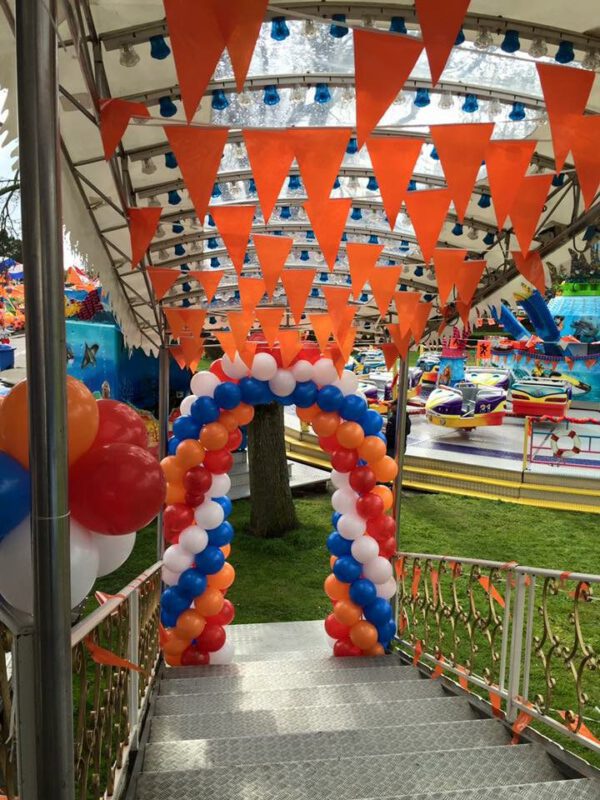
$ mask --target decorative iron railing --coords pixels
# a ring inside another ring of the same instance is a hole
[[[516,730],[534,720],[570,738],[592,751],[600,754],[600,683],[597,672],[600,665],[600,597],[594,597],[594,588],[600,584],[600,576],[540,569],[488,561],[423,554],[401,553],[396,557],[396,570],[399,580],[398,617],[398,645],[415,660],[431,668],[434,675],[444,674],[477,693],[487,693],[496,713],[504,712],[508,721],[516,725]]]

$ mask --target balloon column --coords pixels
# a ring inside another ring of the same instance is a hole
[[[167,506],[164,513],[165,537],[169,545],[164,556],[163,580],[168,587],[162,596],[161,638],[166,660],[171,666],[230,663],[234,652],[223,627],[234,619],[233,605],[223,597],[235,578],[234,568],[226,561],[234,531],[227,518],[232,506],[227,494],[231,484],[227,474],[234,462],[231,453],[241,442],[240,427],[253,420],[254,406],[275,401],[285,405],[295,405],[299,418],[313,426],[323,450],[331,455],[333,482],[337,488],[332,498],[334,530],[327,540],[333,571],[325,581],[325,590],[335,606],[325,622],[326,633],[334,640],[334,655],[382,655],[396,632],[390,600],[397,591],[390,560],[396,549],[394,520],[388,513],[392,505],[392,492],[385,484],[395,478],[398,466],[387,454],[381,416],[368,408],[365,398],[358,392],[358,377],[344,370],[340,378],[331,359],[320,357],[318,350],[304,349],[288,368],[283,368],[279,350],[263,350],[254,355],[249,368],[237,353],[233,360],[226,355],[192,378],[192,394],[183,400],[169,445],[169,456],[161,462],[167,481]]]
[[[67,411],[69,463],[71,594],[71,606],[75,607],[87,596],[97,578],[113,572],[129,557],[135,543],[136,531],[150,522],[162,507],[165,495],[165,481],[158,462],[148,451],[146,428],[141,418],[128,405],[110,400],[96,400],[84,384],[68,376],[67,381]],[[27,382],[23,381],[14,387],[0,406],[0,593],[15,607],[30,614],[33,609],[33,570],[31,553],[29,442],[27,395]]]

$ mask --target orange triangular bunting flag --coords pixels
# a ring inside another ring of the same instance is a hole
[[[216,13],[223,37],[226,43],[236,81],[237,91],[242,93],[246,77],[268,4],[268,0],[229,0],[229,2],[216,2]]]
[[[465,329],[469,326],[469,318],[471,307],[471,303],[465,303],[461,301],[457,300],[455,303],[456,312],[457,311]]]
[[[272,307],[268,308],[258,308],[255,312],[256,317],[260,325],[266,340],[271,347],[275,347],[278,331],[283,317],[284,309],[281,307]]]
[[[229,327],[232,333],[238,350],[240,351],[246,341],[249,332],[253,322],[254,314],[244,310],[239,312],[228,312],[226,315]]]
[[[396,292],[394,295],[394,300],[398,316],[399,329],[402,337],[412,331],[414,317],[422,295],[418,292]]]
[[[332,315],[332,325],[334,337],[337,342],[341,347],[346,338],[346,336],[352,325],[356,316],[358,310],[358,306],[348,306],[350,305],[344,307],[336,317]]]
[[[457,296],[457,300],[470,307],[473,297],[486,267],[486,261],[484,260],[475,260],[465,261],[461,264],[454,277],[454,284],[456,288]]]
[[[447,302],[457,274],[461,269],[468,251],[464,249],[439,248],[434,251],[433,257],[435,274],[439,295],[439,303],[444,306]]]
[[[200,283],[205,293],[207,302],[209,303],[213,300],[220,282],[225,272],[222,268],[217,270],[190,271],[187,275]]]
[[[322,354],[326,352],[332,332],[332,322],[329,314],[311,314],[309,317],[310,324],[317,340],[320,350]]]
[[[142,260],[146,251],[152,240],[156,231],[161,215],[163,209],[159,207],[148,207],[146,208],[129,208],[127,211],[129,226],[132,256],[131,259],[132,268],[137,267]]]
[[[225,47],[225,40],[215,10],[217,3],[213,0],[202,2],[195,0],[164,0],[164,4],[171,45],[180,89],[187,120],[191,122]]]
[[[284,368],[288,368],[292,363],[302,348],[302,343],[298,330],[280,329],[277,334],[282,360],[282,364]]]
[[[348,243],[346,249],[349,265],[349,269],[352,281],[352,293],[355,300],[358,300],[365,284],[369,281],[377,260],[383,250],[383,245],[379,245],[362,243]]]
[[[356,95],[356,124],[358,145],[361,146],[400,92],[411,73],[423,49],[423,42],[410,36],[400,36],[396,34],[370,29],[355,29],[353,33]]]
[[[502,228],[518,194],[521,183],[526,174],[537,145],[536,140],[494,140],[489,143],[485,153],[486,170],[496,218],[498,230]]]
[[[341,355],[340,359],[342,368],[344,368],[354,347],[355,341],[356,341],[357,331],[355,327],[350,327],[341,341],[338,338],[338,343]],[[338,369],[338,374],[341,374],[341,370]]]
[[[185,326],[183,320],[179,314],[179,310],[170,308],[163,308],[163,311],[167,320],[172,337],[178,339],[182,336]]]
[[[542,296],[544,296],[546,282],[544,269],[540,254],[536,251],[530,252],[526,257],[519,251],[512,251],[511,253],[516,267],[521,275],[534,286],[536,287]]]
[[[149,266],[146,270],[150,280],[157,300],[162,300],[180,276],[180,272],[176,269],[162,268],[150,268]]]
[[[399,356],[403,359],[406,359],[410,343],[410,338],[411,336],[410,331],[403,335],[400,329],[400,324],[388,324],[386,327],[398,352]]]
[[[521,252],[527,256],[549,191],[553,175],[547,174],[528,176],[521,181],[518,194],[512,207],[510,216],[512,224]]]
[[[254,217],[256,206],[252,205],[242,206],[212,206],[209,210],[217,226],[219,233],[222,238],[237,274],[241,274],[248,245]]]
[[[451,197],[448,189],[438,189],[436,190],[425,190],[409,192],[406,197],[406,206],[425,262],[429,263],[439,239],[449,207]]]
[[[442,165],[446,182],[456,210],[459,221],[463,222],[470,200],[475,182],[488,144],[494,128],[494,123],[479,123],[475,124],[431,125],[431,136]]]
[[[328,200],[343,160],[351,133],[351,128],[296,128],[288,131],[288,133],[301,174],[308,198],[313,203],[323,203]]]
[[[352,204],[352,198],[343,198],[321,202],[305,201],[304,207],[308,215],[311,225],[330,270],[333,271],[344,231]]]
[[[600,139],[600,115],[592,115],[571,119],[575,134],[571,143],[571,149],[577,173],[578,180],[584,200],[585,211],[590,207],[598,191],[600,184],[600,158],[598,152],[598,143]]]
[[[285,179],[289,172],[294,156],[293,146],[287,130],[244,130],[243,135],[265,223],[269,220],[279,195]]]
[[[171,148],[175,155],[184,180],[199,219],[203,220],[206,214],[211,194],[228,135],[227,128],[207,128],[180,126],[168,126],[164,129]]]
[[[221,345],[224,353],[228,356],[231,361],[233,361],[237,352],[237,345],[232,331],[220,331],[215,333],[215,335]]]
[[[411,178],[424,141],[419,139],[406,139],[391,137],[370,137],[367,142],[369,153],[381,195],[390,228],[394,229],[399,211],[407,193],[409,184]]]
[[[241,304],[244,311],[254,315],[256,307],[264,295],[266,290],[264,280],[260,278],[252,278],[240,277],[238,280],[238,287],[240,294]]]
[[[243,344],[239,352],[240,357],[249,369],[251,368],[254,358],[258,344],[256,341],[250,340],[246,340]]]
[[[342,287],[321,287],[326,300],[329,315],[332,325],[332,331],[335,333],[339,324],[343,318],[343,314],[349,303],[349,298],[352,290]]]
[[[181,369],[184,369],[186,366],[186,362],[184,354],[181,345],[173,345],[168,348],[173,358]]]
[[[581,116],[585,111],[595,79],[595,71],[580,69],[555,64],[535,63],[541,84],[552,135],[556,173],[561,171],[577,133],[572,126],[572,115]]]
[[[103,145],[104,155],[107,162],[112,157],[132,117],[150,117],[150,113],[145,105],[116,98],[100,100],[100,132]]]
[[[396,289],[401,271],[401,267],[376,267],[371,274],[370,281],[371,288],[373,295],[381,316],[384,317],[388,312],[390,303]]]
[[[286,293],[288,306],[294,319],[296,324],[300,324],[308,296],[311,290],[315,275],[315,269],[287,269],[282,274],[282,283]]]
[[[416,344],[419,344],[425,330],[432,307],[432,302],[420,302],[413,317],[411,332],[414,340]]]
[[[293,239],[287,237],[260,235],[255,235],[253,238],[255,248],[260,265],[266,289],[267,294],[271,299],[275,288],[284,268],[286,262],[291,252],[293,244]]]
[[[199,339],[203,329],[206,316],[206,310],[183,308],[178,311],[180,317],[183,321],[186,329],[190,332],[195,339]]]
[[[183,338],[180,343],[181,351],[186,364],[191,369],[195,369],[204,351],[204,345],[196,339],[189,337],[187,338]]]
[[[470,0],[445,0],[441,3],[437,0],[415,0],[415,8],[430,67],[432,86],[436,86],[443,72],[459,32],[468,9]]]
[[[386,366],[386,368],[389,372],[391,370],[398,359],[398,350],[396,346],[392,341],[388,343],[383,343],[378,345],[383,352]]]

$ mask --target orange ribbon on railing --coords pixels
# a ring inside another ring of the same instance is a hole
[[[573,733],[575,733],[597,744],[600,744],[600,740],[592,733],[582,720],[578,730],[577,728],[580,718],[577,716],[571,723],[567,719],[567,711],[558,711],[558,714],[564,719],[566,727]]]
[[[417,597],[421,576],[422,571],[420,566],[415,566],[414,568],[413,575],[411,591],[411,596],[413,599]]]
[[[131,662],[118,656],[112,652],[95,644],[89,636],[83,640],[92,660],[96,663],[101,665],[132,670],[144,675],[150,674],[138,665]]]
[[[501,705],[502,699],[500,695],[490,689],[488,693],[490,703],[494,717],[500,718],[500,719],[504,717]]]
[[[496,601],[503,609],[505,606],[505,602],[503,598],[497,590],[490,581],[489,577],[485,576],[480,576],[478,581],[485,591],[492,596],[493,600]]]
[[[459,675],[458,680],[459,684],[464,690],[468,690],[468,677],[469,673],[465,667],[456,663],[455,668]]]
[[[417,665],[423,652],[423,648],[421,640],[417,640],[415,644],[414,650],[413,663],[413,667]]]
[[[512,727],[513,737],[510,744],[520,744],[520,735],[530,724],[533,718],[527,711],[521,711]]]
[[[430,571],[430,574],[434,600],[436,600],[438,595],[439,575],[438,571],[432,568]]]
[[[404,566],[405,558],[406,557],[402,556],[396,560],[394,566],[397,578],[400,579],[405,577]]]
[[[408,622],[406,614],[404,610],[401,610],[399,618],[399,632],[402,633],[406,630]]]
[[[440,652],[436,658],[436,665],[433,670],[430,677],[434,680],[440,677],[443,673],[443,656]]]

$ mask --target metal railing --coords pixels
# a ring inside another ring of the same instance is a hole
[[[567,467],[600,470],[600,420],[594,418],[560,417],[525,417],[523,449],[523,472],[527,471],[530,465],[539,464],[546,466]]]
[[[600,754],[600,682],[598,678],[600,643],[600,606],[592,591],[600,582],[600,576],[532,568],[515,564],[427,554],[399,553],[396,559],[399,590],[398,646],[413,656],[413,661],[430,667],[436,675],[444,674],[478,694],[487,693],[496,713],[504,712],[508,722],[529,718],[577,742],[589,750]]]

